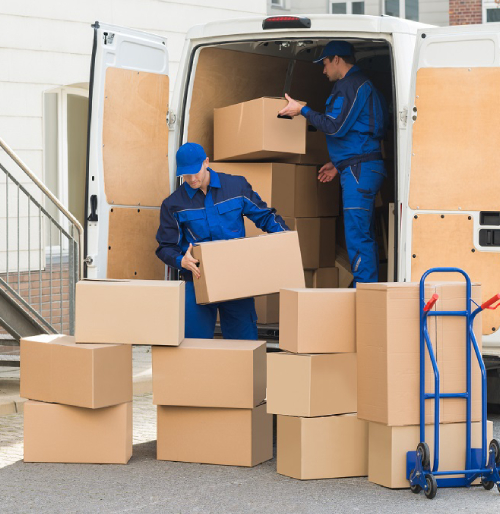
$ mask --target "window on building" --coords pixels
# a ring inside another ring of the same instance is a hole
[[[404,18],[415,21],[418,21],[419,17],[419,0],[385,0],[384,4],[384,8],[385,14],[392,16]]]
[[[338,1],[334,0],[330,2],[330,14],[364,14],[365,10],[365,1]]]
[[[483,0],[483,22],[491,23],[492,22],[500,22],[500,3],[493,0]]]
[[[272,7],[285,8],[285,1],[287,0],[271,0],[271,5]]]

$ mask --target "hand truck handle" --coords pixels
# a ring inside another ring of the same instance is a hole
[[[427,303],[424,308],[424,312],[431,310],[437,301],[439,297],[439,295],[437,294],[433,294],[431,298]]]
[[[494,310],[500,306],[499,302],[495,307],[491,307],[491,305],[500,300],[500,293],[494,296],[485,302],[481,305],[481,310],[487,309]]]

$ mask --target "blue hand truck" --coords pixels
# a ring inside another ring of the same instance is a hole
[[[495,303],[500,301],[500,293],[479,306],[471,299],[471,282],[469,276],[459,268],[440,267],[430,269],[424,273],[420,281],[420,439],[416,451],[407,452],[407,475],[411,491],[417,494],[423,490],[427,498],[431,499],[435,497],[438,487],[468,487],[479,477],[484,488],[490,490],[496,485],[500,493],[500,444],[496,439],[492,439],[487,448],[487,417],[486,370],[473,330],[474,319],[483,309],[496,309],[500,303],[493,307]],[[461,316],[466,318],[466,391],[462,393],[440,393],[440,374],[429,336],[427,324],[429,316]],[[440,400],[448,398],[463,398],[466,402],[466,429],[465,470],[439,470],[440,427]],[[466,306],[464,311],[431,311],[439,297],[435,293],[426,304],[424,294],[425,280],[431,273],[459,273],[464,276],[466,284]],[[482,416],[481,425],[482,443],[481,448],[471,448],[471,356],[473,349],[481,370],[482,382]],[[425,401],[429,399],[434,399],[434,456],[432,470],[430,460],[430,449],[425,440]],[[426,351],[428,352],[434,374],[434,393],[425,393],[425,359]],[[472,311],[472,303],[476,307]]]

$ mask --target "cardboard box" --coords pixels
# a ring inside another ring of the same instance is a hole
[[[24,462],[88,463],[99,464],[126,464],[132,455],[132,402],[98,409],[90,409],[50,403],[27,401],[24,405]]]
[[[304,272],[305,284],[306,288],[314,288],[314,274],[315,270],[309,270],[305,269]]]
[[[357,419],[356,414],[309,418],[285,416],[278,415],[277,420],[277,473],[301,480],[314,479],[364,476],[368,475],[368,423]]]
[[[269,295],[261,296],[255,298],[255,306],[258,319],[257,322],[260,324],[275,324],[279,322],[279,293]]]
[[[290,230],[296,230],[298,233],[304,269],[316,269],[322,267],[335,266],[335,230],[336,218],[293,218],[285,217],[284,221]]]
[[[318,168],[314,166],[309,166],[279,163],[227,163],[215,162],[211,164],[214,170],[235,175],[244,176],[258,194],[267,205],[274,208],[280,216],[301,218],[306,217],[334,217],[339,215],[339,195],[340,185],[338,177],[329,183],[321,184],[318,179]],[[261,233],[251,221],[245,228],[253,230],[247,236],[257,235]]]
[[[356,412],[356,377],[357,371],[356,354],[352,353],[340,354],[319,354],[313,355],[279,352],[268,354],[267,371],[267,404],[269,413],[291,416],[312,417]]]
[[[132,401],[132,348],[127,345],[101,344],[75,344],[75,337],[63,335],[41,335],[21,339],[20,344],[20,395],[25,398],[47,402],[58,403],[94,409]]]
[[[113,343],[151,345],[166,345],[177,346],[184,339],[185,291],[185,283],[181,281],[133,280],[82,280],[76,284],[76,316],[75,339],[77,343]]]
[[[157,405],[171,405],[201,407],[247,408],[252,408],[262,403],[266,395],[266,342],[254,341],[185,339],[179,347],[152,347],[153,403]]]
[[[391,427],[377,423],[369,423],[369,453],[368,476],[369,481],[390,488],[409,488],[409,483],[407,477],[407,452],[415,451],[420,441],[420,426],[409,426]],[[439,471],[454,470],[463,470],[465,466],[466,423],[461,423],[440,424],[440,442]],[[471,444],[473,448],[480,448],[482,444],[481,435],[481,422],[472,423]],[[434,456],[434,425],[427,425],[425,432],[426,441],[430,449],[432,468]],[[487,421],[487,439],[488,445],[493,436],[493,422]]]
[[[339,269],[335,267],[330,267],[328,268],[321,268],[314,270],[312,280],[312,288],[339,288]]]
[[[214,160],[260,160],[287,157],[291,155],[306,153],[306,129],[307,123],[304,117],[300,116],[290,119],[278,118],[278,112],[289,103],[283,98],[272,98],[264,97],[220,108],[214,109]]]
[[[193,248],[193,257],[200,261],[201,278],[194,280],[195,295],[198,304],[203,304],[276,293],[282,288],[293,287],[304,287],[304,278],[297,232],[286,231],[272,234],[268,234],[253,238],[248,238],[214,241],[197,244]]]
[[[320,258],[320,218],[290,218],[286,217],[284,220],[287,226],[292,230],[297,231],[302,259],[302,264],[304,269],[314,269],[319,266]]]
[[[414,425],[419,423],[420,330],[419,311],[419,283],[379,283],[375,284],[358,284],[356,296],[356,329],[358,360],[358,418],[393,426]],[[440,370],[441,392],[465,392],[465,322],[463,318],[441,317],[429,319],[429,332]],[[465,306],[465,283],[449,283],[433,284],[429,282],[426,287],[426,299],[436,292],[440,298],[435,308],[440,309],[464,310]],[[465,421],[465,401],[457,399],[441,400],[441,422],[446,423]],[[480,375],[477,361],[472,359],[472,421],[478,421],[481,415],[480,386]],[[429,357],[426,351],[426,392],[434,393],[434,377]],[[434,418],[434,401],[429,399],[426,403],[426,423],[432,423]],[[475,283],[472,287],[472,297],[477,303],[481,304],[481,287]],[[479,345],[481,345],[481,320],[476,318],[475,331]]]
[[[306,135],[306,153],[301,155],[294,155],[290,157],[278,160],[283,162],[301,164],[324,166],[323,165],[331,161],[328,151],[325,134],[317,129],[312,125],[308,125]]]
[[[189,407],[157,406],[157,460],[163,460],[251,467],[271,459],[273,455],[273,426],[272,415],[266,414],[266,405],[263,404],[253,409],[195,408]]]
[[[280,293],[280,334],[279,347],[284,350],[295,353],[356,353],[356,341],[355,334],[356,324],[355,319],[356,289],[283,289]]]

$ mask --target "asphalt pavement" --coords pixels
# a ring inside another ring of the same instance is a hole
[[[439,512],[500,513],[500,493],[495,489],[487,491],[480,486],[467,489],[440,489],[434,500],[427,500],[423,494],[415,495],[408,490],[393,491],[370,483],[364,478],[300,481],[276,474],[276,459],[252,468],[245,468],[156,461],[156,409],[152,404],[152,394],[134,397],[134,454],[128,465],[37,464],[22,462],[22,413],[0,417],[0,512],[17,513],[161,513],[235,513],[296,514],[309,513],[392,513]],[[500,439],[500,415],[490,416],[494,423],[494,435]]]

